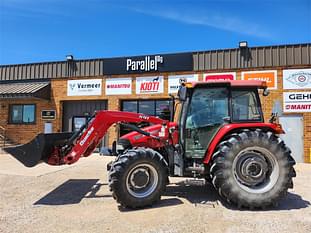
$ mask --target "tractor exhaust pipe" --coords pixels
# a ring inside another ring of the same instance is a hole
[[[61,133],[41,134],[37,135],[33,140],[26,144],[13,147],[9,147],[4,149],[7,153],[11,154],[14,158],[21,162],[24,166],[28,167],[32,167],[37,165],[38,163],[43,161],[46,162],[50,156],[54,149],[56,147],[64,145],[70,139],[73,134],[72,132],[67,132],[65,133]]]

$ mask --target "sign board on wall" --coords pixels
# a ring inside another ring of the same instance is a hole
[[[241,75],[242,80],[251,80],[266,81],[268,88],[274,90],[272,89],[277,89],[277,71],[275,70],[266,70],[264,71],[254,71],[242,72]]]
[[[148,76],[146,77],[137,77],[136,80],[136,94],[156,94],[163,93],[164,89],[164,85],[163,76]]]
[[[101,95],[102,93],[102,79],[85,79],[83,80],[68,80],[67,83],[67,95],[70,96],[88,96]]]
[[[283,95],[283,108],[284,112],[311,112],[311,92],[284,92]]]
[[[132,74],[151,72],[189,71],[193,71],[193,57],[192,53],[180,53],[176,54],[152,55],[115,58],[104,59],[103,63],[104,69],[104,75],[121,74],[129,74],[134,73]]]
[[[283,70],[283,89],[311,89],[311,69],[290,69],[288,70]]]
[[[44,120],[55,120],[56,115],[56,111],[54,110],[42,110],[41,113],[41,119]]]
[[[236,80],[236,72],[230,72],[226,73],[206,73],[203,75],[203,79],[204,81],[213,80]]]
[[[106,95],[127,95],[132,94],[132,78],[114,78],[112,79],[106,79],[105,90]]]
[[[189,82],[193,82],[198,81],[198,75],[196,74],[192,74],[194,75],[174,75],[168,76],[168,93],[177,93],[180,85],[181,80],[182,81]]]

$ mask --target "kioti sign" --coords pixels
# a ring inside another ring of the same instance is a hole
[[[207,73],[203,75],[203,79],[204,81],[215,80],[236,80],[236,73],[234,72],[230,72],[228,73]]]
[[[265,71],[254,71],[242,72],[242,80],[253,80],[266,81],[267,85],[269,89],[277,89],[277,71],[275,70],[267,70]]]
[[[164,85],[163,80],[163,76],[151,76],[147,77],[137,77],[136,80],[136,93],[139,94],[156,94],[163,93]]]
[[[311,92],[285,92],[287,93],[283,93],[283,101],[284,105],[283,108],[284,112],[311,112]]]

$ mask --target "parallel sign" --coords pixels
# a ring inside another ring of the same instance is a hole
[[[111,79],[106,79],[105,90],[106,95],[127,95],[132,94],[132,78],[113,78]]]
[[[236,80],[236,72],[230,72],[226,73],[206,73],[203,75],[203,79],[204,81],[213,80]]]
[[[70,96],[88,96],[101,95],[102,93],[102,79],[85,79],[83,80],[68,80],[67,83],[67,95]]]
[[[137,77],[136,80],[136,94],[159,94],[164,92],[164,85],[163,76],[149,76],[145,77]]]
[[[287,92],[283,93],[283,108],[284,112],[311,112],[311,92]]]
[[[272,89],[277,89],[277,71],[275,70],[267,70],[263,71],[253,71],[243,72],[241,73],[242,79],[243,80],[253,80],[266,81],[268,88],[274,90]]]
[[[190,75],[174,75],[168,76],[168,93],[177,93],[181,82],[194,82],[198,81],[198,76],[197,74],[194,74]]]
[[[283,70],[283,89],[311,89],[311,69],[290,69],[288,70]]]
[[[103,63],[103,71],[105,75],[124,74],[132,74],[154,72],[166,72],[189,71],[193,71],[193,57],[192,53],[179,53],[177,54],[151,55],[143,56],[136,56],[123,58],[114,58],[104,59]]]

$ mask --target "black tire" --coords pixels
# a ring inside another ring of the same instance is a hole
[[[126,151],[124,154],[120,155],[112,165],[109,174],[109,185],[112,195],[121,206],[129,208],[139,208],[151,205],[160,200],[161,196],[165,189],[168,177],[168,167],[167,163],[159,153],[149,148],[135,148]]]
[[[291,155],[291,151],[289,150],[281,139],[271,132],[265,132],[260,129],[254,130],[246,130],[228,135],[218,146],[212,157],[212,165],[210,171],[213,185],[218,192],[226,201],[239,207],[243,207],[251,209],[256,208],[264,208],[277,205],[279,200],[286,195],[288,188],[293,188],[292,178],[295,177],[295,171],[293,167],[295,162]]]

